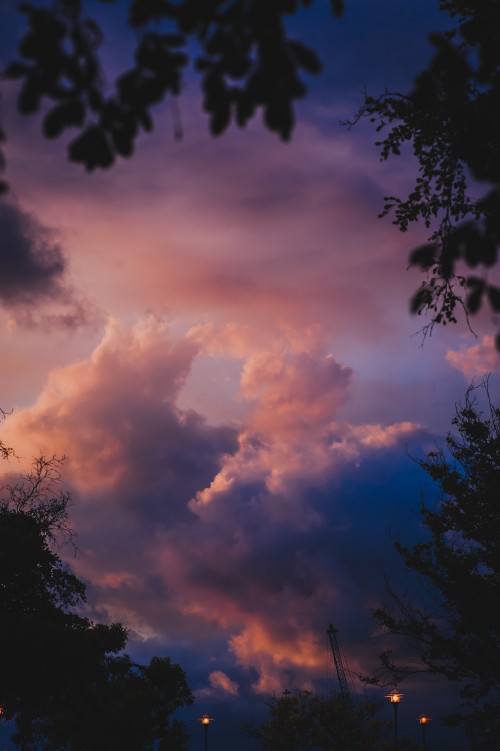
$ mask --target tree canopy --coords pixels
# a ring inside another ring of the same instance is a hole
[[[321,698],[308,691],[301,691],[296,696],[287,691],[283,696],[274,697],[269,700],[269,718],[258,725],[247,723],[244,727],[245,733],[256,740],[261,748],[267,751],[320,751],[334,751],[346,749],[353,751],[373,751],[384,748],[384,738],[387,733],[388,723],[375,717],[381,706],[376,702],[366,701],[355,704],[347,704],[340,694],[334,694],[328,699]]]
[[[71,535],[67,511],[71,496],[59,486],[61,459],[40,457],[33,463],[33,468],[12,485],[6,487],[0,504],[0,695],[3,719],[15,719],[16,729],[13,740],[24,751],[36,748],[73,751],[106,751],[118,747],[126,751],[150,750],[159,741],[162,748],[174,742],[177,749],[186,748],[187,734],[183,724],[171,718],[175,710],[193,701],[183,670],[169,658],[153,658],[148,666],[136,665],[123,651],[127,641],[127,629],[121,624],[94,623],[78,613],[78,608],[85,600],[85,586],[55,552],[54,546]]]
[[[400,155],[406,143],[412,148],[417,164],[417,175],[413,188],[405,200],[393,195],[387,196],[381,216],[391,214],[400,230],[405,232],[411,223],[422,221],[431,231],[428,243],[415,249],[410,256],[410,264],[422,270],[427,275],[411,301],[411,310],[416,314],[430,313],[430,323],[423,329],[428,334],[435,324],[457,323],[457,308],[463,308],[467,316],[477,314],[483,304],[488,304],[494,315],[500,312],[500,289],[491,270],[497,265],[500,240],[500,133],[499,125],[500,99],[500,6],[496,0],[440,0],[440,8],[451,15],[454,25],[446,33],[430,35],[434,54],[427,68],[418,75],[410,93],[385,93],[367,97],[356,118],[367,116],[385,136],[378,142],[383,160]],[[500,332],[496,338],[496,347],[500,350]],[[481,196],[483,182],[490,186]]]
[[[398,681],[415,672],[421,671],[442,675],[457,684],[463,699],[475,715],[486,713],[496,729],[489,735],[497,744],[500,737],[500,704],[498,700],[500,685],[500,629],[495,604],[500,598],[500,558],[498,546],[500,535],[500,409],[489,401],[487,384],[483,384],[480,391],[486,398],[486,412],[482,412],[478,403],[478,388],[470,387],[463,404],[458,406],[452,423],[454,428],[447,436],[446,449],[438,448],[419,461],[420,465],[437,484],[440,494],[436,505],[422,505],[421,518],[427,539],[412,546],[397,542],[396,546],[408,570],[415,573],[421,585],[421,598],[411,600],[392,590],[392,605],[378,608],[374,613],[375,619],[389,634],[403,638],[417,659],[403,664],[389,650],[382,655],[384,675]]]

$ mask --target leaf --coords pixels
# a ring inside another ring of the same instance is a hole
[[[184,35],[178,34],[163,34],[163,40],[168,46],[173,47],[178,47],[186,45],[186,39]]]
[[[417,266],[424,270],[428,269],[435,263],[436,255],[436,247],[430,243],[416,248],[410,253],[409,260],[410,266]]]
[[[19,111],[23,114],[31,114],[35,112],[39,109],[41,96],[41,90],[38,82],[34,77],[32,73],[25,81],[19,94],[18,101],[18,105]]]
[[[93,87],[88,90],[88,99],[90,107],[93,111],[98,112],[103,109],[104,101],[102,94],[97,88]]]
[[[331,8],[332,8],[332,12],[335,17],[339,17],[343,14],[345,6],[343,0],[330,0]]]
[[[140,26],[152,21],[158,21],[165,17],[171,17],[173,8],[172,3],[161,0],[135,0],[130,4],[129,15],[129,24],[134,27]],[[101,0],[109,3],[112,0]]]
[[[484,287],[478,286],[467,296],[466,302],[466,306],[469,313],[474,314],[478,311],[481,305],[484,292]]]
[[[251,98],[248,94],[246,90],[237,90],[235,94],[236,108],[236,121],[239,127],[243,127],[249,119],[253,116],[255,109],[255,105]]]
[[[294,126],[294,114],[290,102],[285,99],[269,102],[265,109],[264,118],[266,126],[271,130],[278,132],[283,140],[289,140]]]
[[[114,156],[105,133],[102,128],[96,125],[89,125],[81,135],[69,144],[68,153],[70,161],[84,164],[87,170],[91,171],[97,167],[106,168],[112,165],[114,161]]]
[[[18,61],[14,61],[5,67],[2,73],[2,77],[8,79],[17,79],[22,77],[29,71],[29,67],[25,64]]]
[[[85,109],[83,103],[78,100],[72,100],[56,107],[51,110],[45,118],[43,124],[43,129],[44,135],[48,138],[53,138],[58,136],[65,128],[73,126],[78,126],[82,124],[85,116]]]
[[[212,135],[216,136],[222,134],[228,126],[230,121],[230,109],[228,101],[219,101],[217,108],[214,111],[210,123],[210,128]]]
[[[417,313],[419,316],[423,309],[429,306],[432,301],[432,293],[426,286],[422,286],[413,296],[410,301],[410,312],[413,314]]]
[[[293,40],[288,43],[288,47],[299,66],[311,73],[318,74],[322,69],[322,64],[319,58],[313,50],[300,42]]]
[[[116,151],[122,156],[127,157],[131,156],[134,150],[134,142],[135,132],[129,128],[119,127],[113,127],[111,132]]]
[[[149,112],[143,109],[138,115],[138,120],[141,125],[146,132],[152,132],[154,127],[153,120]]]
[[[488,296],[491,306],[495,311],[500,312],[500,288],[492,285],[488,285],[487,292]]]

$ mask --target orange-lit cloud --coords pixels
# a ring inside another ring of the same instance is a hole
[[[359,382],[392,366],[397,357],[387,358],[383,343],[414,330],[402,313],[413,284],[400,267],[400,239],[376,217],[384,191],[367,168],[367,152],[358,151],[346,134],[332,138],[305,124],[288,150],[248,132],[213,143],[195,132],[178,148],[152,139],[135,159],[85,182],[67,165],[58,176],[48,170],[52,145],[33,143],[29,168],[14,161],[25,207],[56,227],[78,283],[108,317],[107,330],[59,340],[49,352],[41,341],[22,369],[32,371],[18,408],[5,425],[4,435],[26,459],[40,450],[67,455],[65,479],[76,501],[72,509],[80,552],[71,563],[89,585],[88,617],[124,620],[137,643],[162,641],[165,651],[178,644],[195,654],[206,696],[235,696],[245,682],[260,693],[313,685],[324,667],[324,626],[332,614],[367,608],[378,548],[372,527],[385,518],[375,492],[369,535],[364,537],[364,519],[352,517],[349,509],[373,484],[375,458],[404,455],[404,443],[418,433],[418,423],[394,408],[389,418],[374,398],[365,400],[353,421],[348,409]],[[20,345],[12,330],[8,342],[12,358]],[[8,370],[7,388],[16,386],[16,368]],[[410,345],[399,339],[399,362]],[[346,475],[362,484],[345,489]],[[365,368],[359,373],[345,352]],[[390,378],[385,392],[393,402]],[[354,552],[361,545],[362,561]]]
[[[230,646],[240,664],[247,668],[257,668],[259,677],[253,688],[258,692],[263,694],[282,693],[284,676],[299,671],[302,676],[309,674],[312,680],[324,666],[324,649],[318,634],[309,633],[301,628],[298,633],[293,629],[287,634],[286,628],[281,628],[278,633],[273,633],[267,624],[256,619],[245,627],[241,633],[231,637]],[[304,688],[308,687],[306,682],[302,679]],[[286,614],[284,613],[284,620],[286,625]]]
[[[226,674],[219,670],[213,672],[209,675],[209,679],[211,686],[217,689],[220,689],[231,695],[238,695],[238,684],[230,679]]]
[[[446,353],[446,360],[455,368],[464,374],[467,379],[471,379],[484,376],[492,373],[496,373],[500,372],[500,353],[496,350],[493,337],[485,334],[480,342],[472,346],[466,347],[461,347],[458,351],[450,350]]]
[[[285,681],[310,686],[324,666],[319,625],[339,600],[346,578],[359,576],[336,563],[330,540],[349,548],[349,530],[335,488],[341,474],[375,452],[393,449],[419,429],[409,421],[387,425],[371,423],[353,425],[338,416],[348,399],[353,372],[331,355],[323,328],[282,325],[264,332],[241,325],[192,329],[187,335],[175,334],[164,321],[151,316],[131,327],[110,319],[104,337],[89,357],[52,372],[34,405],[15,413],[6,424],[5,438],[26,457],[41,450],[68,455],[66,476],[77,500],[74,510],[81,552],[73,564],[89,583],[94,617],[125,620],[138,640],[158,639],[166,621],[176,638],[199,639],[200,631],[223,639],[239,670],[258,671],[252,687],[261,693],[277,689]],[[238,398],[243,407],[239,424],[215,427],[199,414],[177,406],[198,357],[230,357],[239,364],[240,382]],[[225,671],[213,673],[208,691],[237,691]],[[328,497],[328,504],[314,502],[317,495]]]

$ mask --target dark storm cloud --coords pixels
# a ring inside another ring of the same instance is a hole
[[[67,260],[54,232],[40,223],[34,216],[24,211],[15,200],[3,198],[0,202],[0,304],[14,313],[16,322],[29,327],[41,326],[45,328],[73,328],[89,321],[90,307],[72,288],[67,279]]]
[[[45,228],[32,216],[23,211],[16,203],[4,199],[0,203],[0,261],[1,265],[0,288],[0,297],[6,304],[27,303],[31,304],[39,299],[61,294],[61,284],[65,269],[65,260],[61,249],[50,232]]]

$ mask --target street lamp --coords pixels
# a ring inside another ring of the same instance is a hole
[[[397,714],[398,706],[401,700],[405,695],[397,691],[397,689],[393,689],[389,694],[385,695],[385,698],[389,698],[392,705],[394,709],[394,743],[396,751],[397,751],[398,747],[398,737]]]
[[[426,747],[426,727],[428,723],[432,718],[429,717],[424,714],[423,714],[418,717],[422,730],[422,743],[424,751],[425,751]]]
[[[208,728],[210,724],[214,718],[210,717],[207,713],[198,718],[204,728],[204,751],[207,751],[208,747]]]

